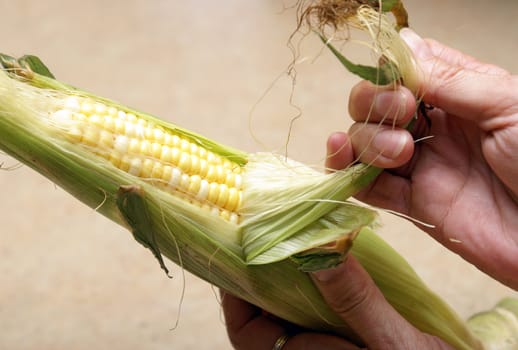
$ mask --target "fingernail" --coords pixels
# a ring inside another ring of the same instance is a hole
[[[327,282],[336,278],[337,278],[340,272],[338,267],[334,267],[336,268],[332,268],[324,270],[320,270],[312,273],[313,277],[317,280],[321,282]]]
[[[405,116],[406,112],[406,95],[400,91],[385,91],[376,95],[374,102],[374,112],[379,115],[388,116],[392,119],[396,120],[400,118]]]
[[[390,129],[382,129],[377,133],[372,142],[373,147],[383,156],[392,159],[396,159],[401,154],[405,147],[407,141],[407,137],[402,133],[398,131]]]
[[[414,54],[416,58],[423,60],[430,59],[428,58],[434,57],[428,45],[417,33],[412,30],[408,28],[404,28],[400,32],[401,37],[411,49]]]

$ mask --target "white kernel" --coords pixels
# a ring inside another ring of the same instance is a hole
[[[126,120],[126,113],[123,111],[118,111],[117,116],[118,118],[122,120]]]
[[[190,180],[190,176],[186,174],[182,174],[180,182],[180,188],[186,191],[187,191],[189,186]]]
[[[141,138],[142,139],[146,138],[145,132],[146,128],[139,124],[134,124],[135,134],[137,138]]]
[[[133,158],[130,163],[130,166],[128,170],[128,173],[135,176],[139,176],[140,173],[142,168],[142,160],[139,158]]]
[[[135,124],[127,121],[124,123],[125,127],[125,132],[126,136],[131,137],[133,137],[132,138],[136,136],[135,128]]]
[[[153,138],[155,142],[159,143],[163,143],[164,141],[164,132],[161,130],[157,128],[155,128],[153,132]]]
[[[118,112],[116,108],[114,107],[109,107],[107,110],[107,114],[113,117],[116,117]]]
[[[116,135],[114,146],[115,151],[119,152],[121,154],[125,154],[128,150],[130,142],[130,141],[126,136],[122,135],[118,135],[117,137]]]
[[[107,109],[105,105],[100,103],[96,103],[94,109],[97,114],[101,115],[105,114]]]
[[[104,120],[100,116],[96,114],[92,114],[89,118],[89,122],[94,125],[96,125],[102,127],[104,123],[103,122]]]
[[[145,140],[142,140],[140,144],[140,153],[146,157],[151,156],[151,145],[149,141]]]
[[[132,122],[136,122],[137,121],[137,117],[132,113],[127,113],[126,116],[127,120]]]
[[[86,115],[88,115],[92,113],[94,109],[91,103],[84,101],[81,105],[81,112]]]
[[[202,179],[200,184],[200,188],[196,196],[196,199],[203,201],[207,199],[209,192],[210,185],[208,181],[204,179]]]
[[[78,112],[81,110],[81,106],[78,98],[74,96],[71,96],[66,98],[64,105],[65,108],[73,112]]]
[[[180,149],[185,152],[189,152],[190,150],[190,142],[184,139],[182,139],[180,143]]]
[[[134,139],[130,139],[129,144],[128,152],[134,154],[138,154],[140,151],[140,142],[136,139],[132,138]]]
[[[171,177],[169,181],[169,184],[172,186],[177,187],[180,185],[182,174],[180,170],[178,168],[174,167],[171,172]]]
[[[50,115],[50,119],[59,126],[62,127],[69,127],[75,123],[72,112],[69,110],[58,110]]]

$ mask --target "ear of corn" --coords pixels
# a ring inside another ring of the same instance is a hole
[[[347,170],[325,175],[274,154],[248,154],[220,145],[201,136],[105,99],[83,92],[37,73],[24,70],[21,75],[0,71],[0,148],[37,170],[91,207],[132,231],[137,241],[150,249],[165,270],[162,254],[202,278],[282,318],[307,328],[347,335],[351,331],[328,307],[304,270],[313,270],[336,265],[341,262],[356,237],[352,250],[373,277],[387,298],[404,317],[421,329],[439,336],[460,349],[473,349],[479,346],[448,306],[426,288],[408,265],[369,229],[377,221],[374,211],[343,202],[352,194],[370,181],[380,171],[361,164]],[[217,186],[218,195],[211,193],[211,186]]]

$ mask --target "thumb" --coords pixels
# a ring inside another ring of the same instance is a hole
[[[518,91],[518,79],[502,68],[493,65],[480,62],[470,56],[429,39],[424,40],[409,28],[401,29],[400,35],[412,51],[417,62],[419,93],[423,95],[425,102],[441,109],[450,114],[482,124],[494,117],[508,115],[518,112],[516,91]]]
[[[401,316],[385,299],[368,274],[354,257],[350,257],[338,267],[313,273],[313,280],[328,304],[363,341],[369,349],[432,349],[449,348],[436,338],[420,332]]]

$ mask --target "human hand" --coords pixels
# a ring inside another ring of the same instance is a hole
[[[425,349],[429,350],[452,349],[449,345],[437,338],[419,331],[398,314],[385,299],[368,274],[351,255],[346,261],[336,268],[321,271],[312,275],[316,285],[329,305],[358,336],[369,350],[384,349]],[[232,295],[222,292],[222,305],[229,337],[236,350],[345,350],[357,350],[361,348],[342,338],[333,335],[308,331],[267,314],[260,309]],[[278,339],[287,340],[283,345],[275,345]]]
[[[371,186],[359,194],[358,198],[373,205],[396,211],[435,226],[422,228],[444,245],[495,278],[518,290],[518,204],[518,78],[498,67],[483,63],[432,40],[423,40],[410,30],[404,29],[400,33],[413,51],[419,70],[420,89],[425,103],[435,107],[427,113],[431,123],[428,129],[422,119],[417,121],[413,133],[416,139],[429,135],[433,137],[414,144],[412,135],[401,127],[409,122],[416,110],[416,100],[410,91],[403,87],[378,87],[363,81],[352,90],[349,107],[351,116],[355,121],[348,134],[336,133],[328,139],[328,167],[341,169],[355,159],[391,170],[383,172]]]

